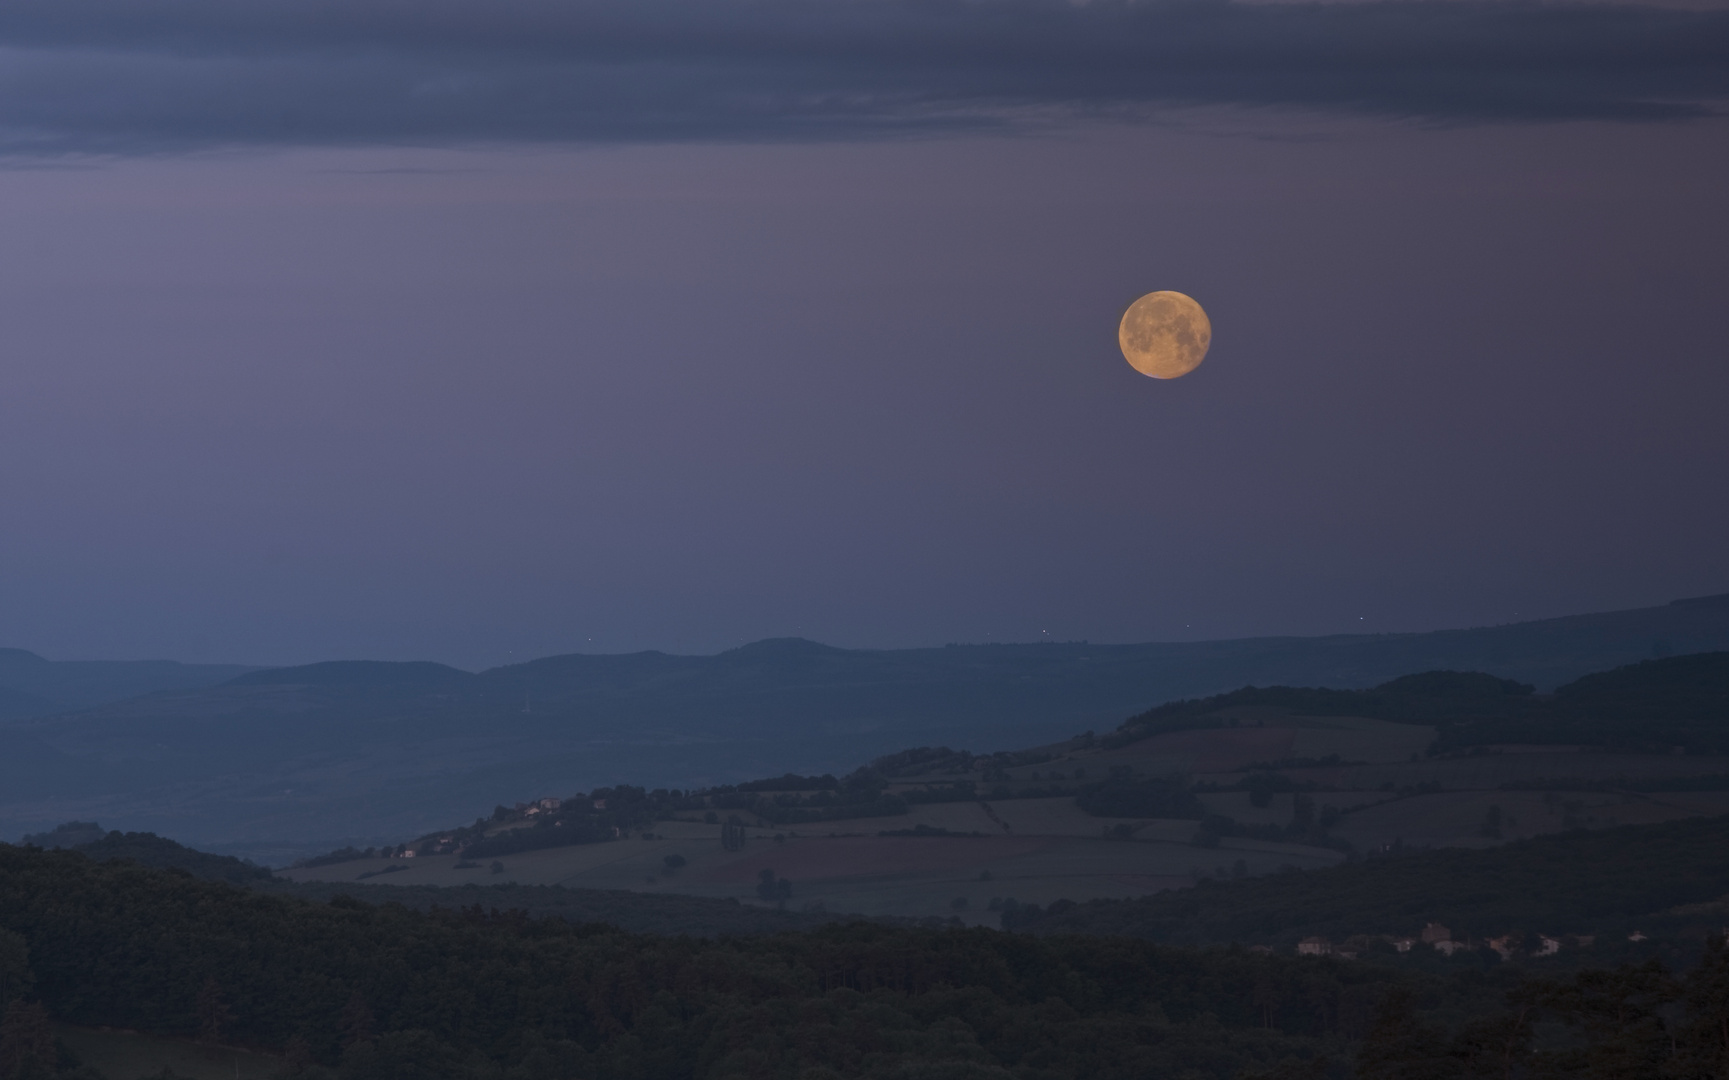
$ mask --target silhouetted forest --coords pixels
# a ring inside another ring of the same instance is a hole
[[[1247,688],[1207,698],[1171,702],[1130,718],[1104,741],[1121,746],[1163,732],[1223,726],[1219,711],[1242,706],[1274,707],[1310,716],[1353,716],[1436,725],[1439,733],[1432,752],[1453,752],[1495,743],[1590,745],[1620,750],[1729,754],[1729,652],[1712,652],[1650,660],[1586,676],[1559,688],[1551,695],[1536,695],[1530,685],[1475,672],[1433,671],[1400,677],[1365,691],[1278,686]]]
[[[358,1080],[549,1080],[596,1076],[670,1080],[742,1076],[988,1080],[1114,1080],[1119,1077],[1324,1078],[1379,1080],[1594,1077],[1602,1080],[1729,1077],[1729,954],[1715,938],[1693,969],[1676,976],[1656,962],[1535,979],[1518,970],[1468,968],[1446,975],[1369,964],[1230,949],[1184,950],[1132,939],[840,924],[799,932],[736,938],[653,937],[477,906],[421,912],[339,896],[322,905],[123,862],[97,863],[77,852],[0,847],[0,1078],[95,1080],[55,1048],[49,1018],[276,1050],[298,1077]]]
[[[1393,988],[1378,1006],[1375,1020],[1357,1052],[1355,1075],[1360,1080],[1717,1080],[1729,1076],[1729,952],[1721,935],[1710,940],[1699,963],[1679,978],[1656,961],[1580,972],[1563,979],[1523,979],[1506,992],[1502,1008],[1456,1025],[1452,1030],[1420,1016],[1414,996],[1405,988]],[[1302,1076],[1300,1069],[1287,1067],[1272,1076]]]
[[[1291,946],[1305,936],[1412,933],[1432,919],[1445,923],[1457,933],[1481,936],[1508,933],[1592,934],[1621,929],[1673,907],[1716,900],[1729,894],[1729,816],[1545,836],[1481,850],[1448,848],[1229,882],[1206,879],[1196,887],[1130,899],[1054,905],[1045,912],[1026,904],[1005,917],[1005,926],[1048,934],[1079,933],[1134,936],[1162,942],[1193,944],[1236,942]]]
[[[1373,968],[1239,951],[1204,953],[1099,937],[1048,940],[987,930],[931,930],[856,923],[746,938],[653,937],[476,907],[417,912],[396,904],[372,906],[343,896],[321,905],[124,863],[96,863],[77,853],[0,847],[0,916],[17,980],[58,1020],[276,1048],[306,1064],[339,1067],[344,1077],[642,1077],[798,1076],[1115,1077],[1186,1074],[1225,1077],[1290,1058],[1342,1057],[1388,985],[1406,985],[1439,1008],[1482,1008],[1486,992],[1477,986]]]

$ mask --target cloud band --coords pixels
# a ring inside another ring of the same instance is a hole
[[[311,0],[10,0],[0,7],[0,149],[14,153],[142,152],[229,145],[859,138],[950,128],[991,128],[1054,117],[1137,116],[1169,106],[1226,105],[1340,110],[1449,122],[1583,118],[1662,120],[1710,115],[1729,94],[1729,12],[1472,0],[1252,5],[1214,0],[1072,4],[1039,0]]]

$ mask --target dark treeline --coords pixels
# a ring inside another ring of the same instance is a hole
[[[1518,933],[1585,934],[1640,928],[1669,938],[1694,932],[1700,919],[1729,923],[1729,864],[1720,855],[1729,848],[1729,817],[1556,834],[1489,849],[1416,851],[1330,868],[1231,882],[1209,879],[1197,888],[1128,900],[1055,905],[1048,910],[1017,902],[1004,925],[1041,933],[1082,932],[1138,936],[1175,944],[1291,944],[1303,937],[1411,933],[1430,920],[1444,922],[1462,937]],[[131,859],[148,866],[179,868],[205,880],[233,882],[257,890],[324,901],[341,894],[418,908],[482,905],[583,922],[606,922],[636,932],[708,935],[768,933],[842,920],[843,915],[778,911],[707,898],[505,883],[449,887],[286,881],[238,859],[199,852],[150,833],[111,833],[72,849],[99,861]],[[906,830],[907,835],[958,835],[930,828]]]
[[[76,850],[97,861],[129,860],[148,867],[181,869],[203,879],[225,881],[240,885],[258,885],[275,881],[271,870],[240,859],[198,851],[151,833],[110,831],[100,838],[77,846]]]
[[[1204,806],[1187,786],[1158,779],[1139,779],[1128,776],[1125,770],[1100,783],[1084,787],[1077,793],[1077,805],[1088,814],[1101,817],[1192,819],[1198,820],[1205,816]]]
[[[1416,999],[1402,988],[1393,989],[1378,1006],[1376,1020],[1358,1051],[1355,1074],[1361,1080],[1722,1080],[1729,1076],[1729,952],[1721,936],[1710,939],[1699,964],[1679,978],[1656,962],[1579,972],[1566,979],[1524,979],[1508,990],[1503,1008],[1460,1024],[1451,1030],[1419,1016]]]
[[[1389,986],[1406,986],[1438,1014],[1481,1009],[1493,995],[1487,984],[1440,980],[1366,966],[1238,951],[1200,952],[1101,938],[1044,939],[985,930],[933,930],[852,923],[793,933],[726,939],[633,936],[611,927],[471,908],[425,912],[340,898],[321,905],[124,863],[95,863],[80,854],[0,847],[0,927],[25,947],[33,996],[58,1020],[239,1043],[278,1051],[358,1080],[376,1077],[635,1077],[644,1080],[733,1076],[1041,1078],[1189,1075],[1225,1078],[1290,1059],[1344,1058]]]
[[[1460,971],[1446,977],[1377,965],[1086,936],[1042,938],[983,930],[930,930],[855,923],[752,938],[653,937],[476,907],[422,912],[339,897],[321,905],[127,863],[96,863],[80,854],[0,846],[0,1071],[3,1080],[96,1080],[56,1053],[48,1019],[275,1050],[305,1080],[560,1080],[596,1076],[654,1080],[760,1077],[943,1080],[1109,1080],[1150,1077],[1402,1080],[1729,1079],[1729,954],[1716,938],[1693,969],[1678,976],[1653,963],[1534,980],[1514,969]]]
[[[1679,905],[1700,904],[1729,895],[1729,816],[1545,836],[1481,850],[1441,849],[1231,882],[1204,880],[1198,887],[1130,899],[1018,908],[1004,924],[1040,933],[1089,933],[1134,936],[1168,943],[1201,944],[1234,942],[1289,946],[1308,935],[1343,937],[1358,934],[1413,933],[1430,920],[1442,921],[1456,933],[1480,936],[1512,933],[1591,934],[1654,925],[1653,917]]]
[[[449,887],[332,882],[292,882],[279,879],[255,890],[322,903],[344,895],[372,904],[396,903],[422,912],[433,908],[474,907],[519,911],[533,918],[557,917],[573,923],[605,923],[633,933],[704,936],[754,935],[810,928],[850,918],[839,914],[758,906],[725,900],[668,893],[650,893],[509,883],[492,885],[475,884]],[[911,925],[915,920],[876,920]]]
[[[1240,706],[1271,706],[1302,715],[1350,715],[1437,726],[1436,753],[1447,753],[1495,743],[1582,744],[1622,750],[1667,752],[1677,747],[1696,754],[1729,754],[1729,651],[1651,660],[1583,677],[1557,689],[1553,695],[1535,695],[1532,686],[1479,673],[1435,671],[1405,676],[1364,691],[1292,687],[1247,688],[1210,698],[1170,702],[1129,719],[1104,742],[1120,746],[1162,732],[1220,726],[1219,711]]]

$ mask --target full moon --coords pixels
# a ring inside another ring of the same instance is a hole
[[[1143,375],[1160,379],[1174,379],[1189,373],[1202,362],[1210,346],[1211,324],[1198,302],[1181,292],[1158,291],[1141,296],[1124,313],[1119,328],[1119,344],[1128,363]]]

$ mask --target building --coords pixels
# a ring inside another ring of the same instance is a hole
[[[1303,939],[1297,946],[1298,955],[1312,955],[1319,956],[1330,955],[1333,951],[1332,943],[1324,937],[1313,936]]]
[[[1432,943],[1435,950],[1449,957],[1455,953],[1470,948],[1466,943],[1454,941],[1449,938]]]
[[[1436,922],[1428,922],[1420,933],[1420,939],[1425,943],[1434,944],[1451,940],[1451,934],[1449,928]]]
[[[1562,943],[1559,939],[1544,935],[1539,935],[1540,946],[1535,955],[1540,956],[1549,956],[1557,954],[1562,949]]]
[[[1391,938],[1391,943],[1397,952],[1402,953],[1407,953],[1411,951],[1418,939],[1407,936]]]

